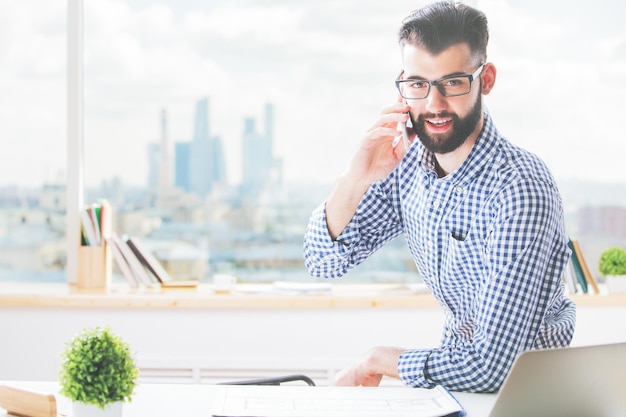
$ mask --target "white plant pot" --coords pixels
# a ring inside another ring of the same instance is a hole
[[[605,280],[607,288],[609,293],[626,293],[626,275],[612,275],[610,276],[606,276]]]
[[[73,413],[73,417],[122,417],[122,408],[123,402],[119,400],[118,402],[112,403],[105,406],[104,410],[93,404],[88,404],[80,402],[73,402],[72,405]]]

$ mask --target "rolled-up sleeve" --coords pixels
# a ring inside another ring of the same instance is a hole
[[[326,201],[314,210],[310,218],[308,226],[305,234],[304,247],[304,255],[305,265],[311,275],[316,277],[331,278],[339,277],[345,274],[350,266],[346,259],[350,251],[351,244],[358,235],[357,221],[354,217],[337,239],[333,240],[327,228],[326,213]]]
[[[306,268],[312,276],[324,278],[336,278],[342,276],[349,270],[366,260],[368,257],[402,232],[402,225],[399,213],[399,200],[395,191],[394,177],[392,176],[382,184],[375,183],[367,192],[360,203],[355,214],[349,223],[337,238],[333,240],[328,231],[326,215],[326,202],[316,208],[311,216],[305,233],[303,251]]]

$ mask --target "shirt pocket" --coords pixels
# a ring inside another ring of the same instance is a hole
[[[482,257],[483,251],[481,240],[476,238],[470,231],[465,231],[451,230],[448,235],[445,244],[441,262],[441,282],[443,287],[448,290],[465,290],[477,288],[481,280],[481,271],[483,263]]]

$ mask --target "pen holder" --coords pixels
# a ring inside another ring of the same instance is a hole
[[[79,246],[78,261],[78,275],[77,284],[79,289],[89,289],[108,290],[110,287],[112,271],[112,264],[110,251],[106,242],[99,246]]]

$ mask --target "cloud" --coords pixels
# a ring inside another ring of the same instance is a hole
[[[392,80],[399,64],[397,48],[395,44],[395,21],[388,29],[389,37],[382,37],[374,30],[390,22],[351,2],[275,4],[271,6],[228,2],[191,11],[182,11],[170,6],[152,6],[136,10],[121,2],[98,2],[89,13],[86,40],[90,50],[86,65],[88,122],[92,127],[85,135],[92,144],[86,148],[98,156],[105,151],[105,144],[123,143],[129,154],[145,155],[146,141],[158,138],[157,113],[160,105],[169,109],[174,140],[189,140],[194,101],[204,96],[210,96],[211,130],[226,142],[231,178],[236,181],[239,174],[239,145],[244,117],[260,116],[265,101],[274,102],[276,109],[276,147],[291,178],[311,177],[311,173],[303,171],[302,148],[320,156],[338,134],[353,139],[333,148],[342,150],[333,165],[339,168],[363,130],[364,119],[368,123],[387,99],[393,97]],[[146,169],[144,160],[139,160],[133,182],[143,181]],[[384,91],[384,102],[377,98],[367,105],[361,98],[377,91]],[[130,117],[144,127],[144,133],[130,126]],[[180,105],[182,100],[188,100],[184,107]],[[182,121],[183,107],[187,114]],[[356,10],[366,13],[359,17]],[[115,19],[113,26],[106,23]]]
[[[159,116],[162,107],[168,110],[170,141],[191,140],[195,100],[209,96],[211,133],[223,137],[231,181],[239,179],[240,145],[244,117],[257,117],[261,129],[263,106],[268,100],[276,105],[275,150],[284,163],[286,179],[295,180],[317,178],[330,181],[343,167],[366,127],[372,124],[379,110],[395,98],[393,80],[401,64],[395,35],[402,18],[422,2],[408,5],[404,0],[372,1],[319,1],[267,0],[147,2],[143,1],[102,0],[85,3],[85,129],[88,184],[117,175],[134,184],[144,184],[147,170],[147,144],[160,139]],[[589,7],[587,2],[523,0],[479,0],[477,5],[487,13],[491,28],[490,57],[499,69],[497,86],[486,99],[500,129],[512,140],[554,162],[555,174],[571,172],[571,166],[585,166],[583,153],[562,159],[563,151],[580,140],[601,147],[617,146],[623,136],[614,120],[621,120],[621,99],[626,91],[618,82],[626,70],[626,33],[620,20],[626,10],[621,1],[611,1],[611,8]],[[65,160],[65,3],[32,0],[28,2],[10,1],[0,17],[0,119],[4,135],[29,144],[40,143],[45,152],[29,157],[36,168]],[[8,176],[13,171],[41,183],[44,169],[23,170],[12,156],[0,160]]]

